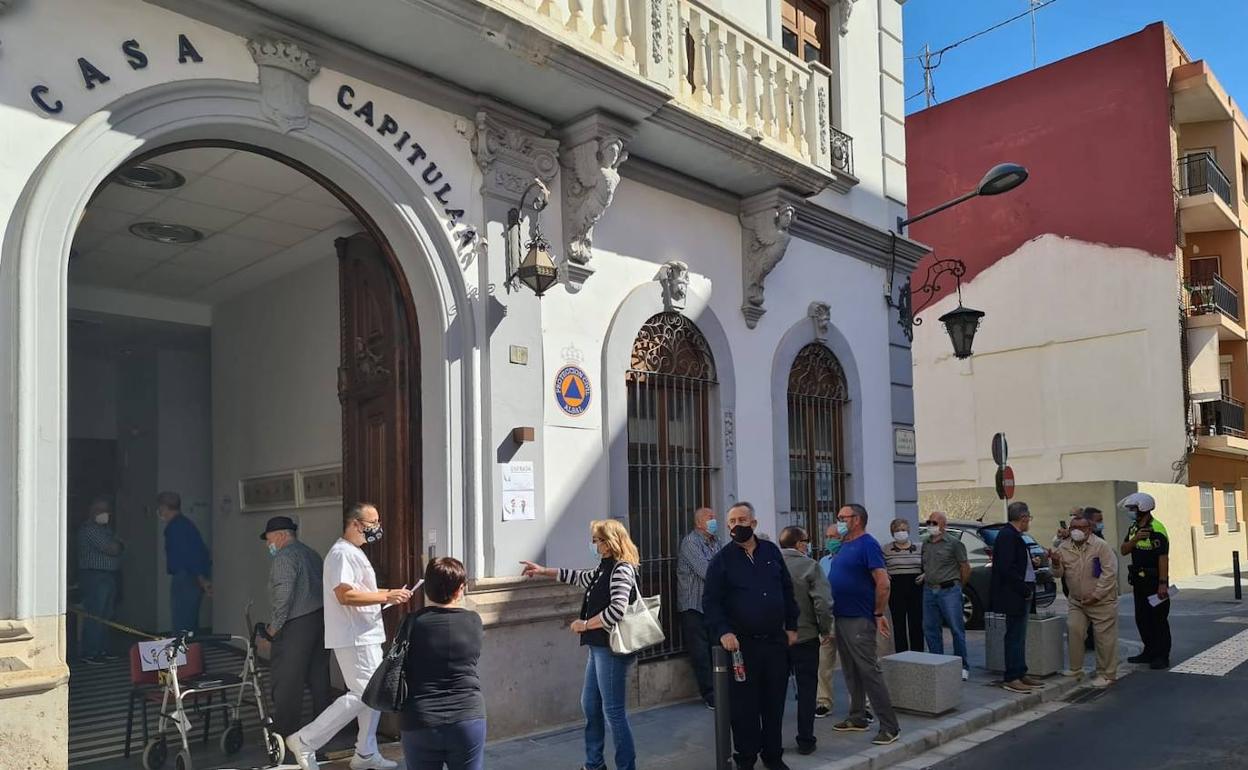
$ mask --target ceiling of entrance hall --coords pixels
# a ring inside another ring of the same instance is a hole
[[[100,286],[212,304],[249,290],[316,261],[335,256],[334,239],[363,229],[353,215],[330,193],[306,175],[279,162],[252,152],[222,148],[193,148],[160,155],[148,161],[177,170],[186,183],[171,190],[142,190],[110,181],[91,202],[75,235],[69,278],[72,284]],[[152,221],[191,227],[203,233],[203,240],[187,244],[167,244],[141,238],[129,232],[133,224]]]

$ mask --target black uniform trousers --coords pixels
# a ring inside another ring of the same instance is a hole
[[[1157,593],[1159,582],[1156,578],[1140,577],[1136,576],[1133,586],[1135,620],[1140,637],[1144,645],[1143,655],[1150,661],[1169,661],[1171,650],[1171,633],[1168,618],[1171,600],[1163,601],[1155,607],[1148,602],[1148,597]]]
[[[820,645],[820,638],[810,640],[788,647],[791,669],[796,683],[797,695],[797,732],[796,741],[799,748],[816,746],[814,723],[817,698]]]
[[[782,636],[778,638],[760,638],[738,637],[746,670],[746,680],[742,683],[732,679],[730,690],[731,720],[736,761],[741,765],[751,766],[761,754],[764,763],[774,762],[782,758],[782,728],[789,675],[789,660],[787,639]]]
[[[892,620],[895,651],[899,653],[909,651],[923,652],[925,644],[923,630],[923,586],[915,582],[917,575],[912,574],[890,575],[890,589],[889,603]]]
[[[311,693],[313,715],[323,712],[330,705],[329,651],[324,648],[324,610],[317,611],[288,620],[273,639],[270,672],[274,728],[282,737],[298,731],[303,725],[302,707],[305,683]]]
[[[703,613],[696,610],[687,610],[679,612],[685,642],[700,694],[705,701],[709,702],[713,700],[713,687],[710,640]]]

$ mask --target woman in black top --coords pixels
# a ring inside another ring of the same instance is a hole
[[[579,635],[581,645],[588,647],[589,653],[582,695],[582,705],[586,718],[585,736],[586,762],[581,770],[606,770],[604,755],[606,723],[610,724],[615,746],[615,766],[617,770],[636,770],[636,755],[626,709],[627,668],[635,659],[635,655],[616,655],[610,648],[609,633],[622,617],[636,591],[639,553],[620,521],[610,519],[591,522],[591,548],[599,563],[594,570],[577,570],[549,568],[524,560],[524,577],[545,576],[586,589],[579,619],[571,623],[571,631]]]
[[[427,600],[410,625],[406,666],[408,697],[402,715],[402,741],[407,770],[483,770],[486,729],[485,709],[477,669],[483,641],[483,627],[479,614],[462,608],[467,574],[462,563],[453,558],[441,557],[430,562],[425,574],[423,589]]]

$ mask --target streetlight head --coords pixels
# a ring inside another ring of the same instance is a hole
[[[977,193],[981,196],[992,196],[1007,192],[1017,187],[1027,180],[1029,174],[1026,168],[1020,165],[1011,163],[1003,163],[995,166],[986,173],[977,187]]]
[[[972,356],[972,346],[974,338],[981,320],[986,314],[982,311],[966,308],[960,304],[957,308],[942,315],[938,320],[945,326],[953,345],[955,357],[959,359],[964,359]]]
[[[516,271],[516,277],[540,298],[557,281],[557,269],[549,251],[549,246],[545,240],[539,236],[528,244],[527,253]]]

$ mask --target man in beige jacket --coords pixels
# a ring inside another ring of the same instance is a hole
[[[1051,552],[1052,570],[1055,577],[1065,577],[1069,590],[1068,628],[1070,668],[1065,674],[1082,677],[1085,651],[1084,641],[1088,626],[1092,627],[1096,652],[1096,678],[1090,683],[1096,687],[1106,687],[1115,682],[1118,662],[1117,648],[1118,638],[1118,556],[1104,540],[1093,535],[1093,524],[1081,515],[1069,521],[1069,537]]]

